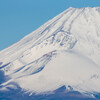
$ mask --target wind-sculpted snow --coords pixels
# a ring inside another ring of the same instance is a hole
[[[49,92],[50,93],[54,91],[63,86],[65,86],[67,90],[67,91],[71,91],[71,87],[74,91],[78,91],[86,95],[86,94],[93,97],[93,94],[95,97],[95,93],[100,93],[100,39],[100,8],[98,7],[91,8],[87,7],[88,8],[70,8],[46,23],[39,28],[33,32],[26,36],[18,42],[0,52],[0,70],[3,71],[5,76],[7,76],[7,80],[4,81],[1,85],[1,90],[5,90],[9,87],[15,87],[11,85],[10,84],[14,82],[15,83],[21,88],[25,91],[32,94],[36,93],[40,94],[41,93],[45,93]],[[69,86],[71,86],[70,90]]]

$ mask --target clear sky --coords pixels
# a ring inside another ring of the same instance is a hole
[[[21,39],[23,37],[36,29],[46,22],[60,13],[70,7],[77,7],[75,8],[84,7],[100,7],[100,0],[0,0],[0,50],[1,50],[7,47]]]

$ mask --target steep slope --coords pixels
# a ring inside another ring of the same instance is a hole
[[[0,86],[4,86],[0,89],[3,90],[7,89],[7,87],[12,87],[11,83],[14,82],[16,83],[23,89],[33,93],[40,93],[53,91],[64,85],[66,86],[67,90],[69,90],[70,92],[69,85],[74,90],[79,92],[84,93],[92,94],[97,92],[100,93],[100,39],[100,8],[98,7],[92,8],[86,7],[88,8],[70,8],[65,11],[56,17],[49,21],[38,29],[25,37],[18,42],[0,52],[0,70],[4,71],[4,74],[10,78]]]

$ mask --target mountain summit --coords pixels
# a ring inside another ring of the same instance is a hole
[[[89,94],[91,95],[95,93],[100,93],[100,9],[99,7],[89,8],[91,7],[83,8],[73,8],[71,7],[43,25],[39,28],[33,32],[26,36],[18,42],[0,52],[0,70],[4,72],[4,75],[8,77],[6,81],[1,84],[2,87],[1,90],[5,90],[9,87],[17,88],[16,87],[13,83],[15,83],[24,90],[28,92],[35,93],[44,93],[51,92],[61,87],[61,86],[65,86],[67,91],[73,91],[71,90],[78,91],[84,94]]]

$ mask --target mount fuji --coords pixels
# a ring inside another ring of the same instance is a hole
[[[79,98],[81,98],[85,100],[87,100],[86,97],[89,100],[100,100],[100,45],[100,9],[99,7],[89,8],[91,7],[79,8],[74,8],[70,7],[70,8],[66,10],[43,25],[39,28],[28,35],[16,43],[5,49],[1,51],[0,52],[0,87],[0,97],[2,98],[6,97],[4,92],[10,93],[10,91],[16,91],[19,87],[21,92],[23,91],[23,94],[28,94],[29,97],[31,97],[29,100],[66,100],[67,97],[74,97],[74,99],[70,98],[70,99],[67,100],[80,100]],[[9,98],[5,100],[19,100],[17,99],[11,99],[11,95],[10,97],[6,94]],[[55,99],[54,93],[57,97],[57,93],[61,96],[57,99],[56,97]],[[41,96],[42,94],[44,99],[37,98],[39,97],[43,98]],[[54,96],[51,98],[50,94]],[[18,99],[21,100],[27,100],[25,99]],[[32,97],[32,95],[36,95],[34,96]],[[75,99],[76,97],[79,99]],[[61,98],[63,99],[58,99]]]

